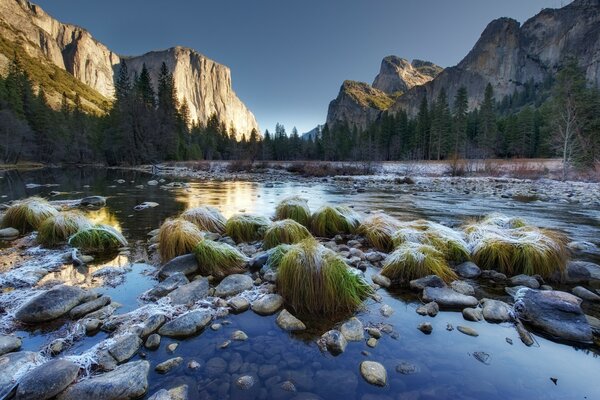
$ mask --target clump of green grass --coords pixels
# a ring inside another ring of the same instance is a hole
[[[274,270],[277,270],[283,258],[292,247],[291,245],[285,244],[281,244],[277,246],[272,248],[268,252],[268,256],[266,264],[269,267]]]
[[[174,219],[167,219],[162,225],[159,230],[158,236],[159,250],[162,263],[166,262],[177,256],[185,254],[191,253],[203,239],[204,235],[196,225],[191,222],[180,218]]]
[[[323,206],[312,215],[312,220],[311,225],[312,231],[316,236],[325,237],[331,237],[340,234],[347,234],[354,233],[360,224],[360,220],[358,214],[346,206]]]
[[[282,200],[277,206],[275,212],[275,220],[280,220],[291,219],[306,227],[310,227],[311,213],[307,200],[298,196],[294,196]]]
[[[58,210],[52,206],[49,202],[42,198],[36,197],[31,197],[9,207],[6,211],[2,220],[2,228],[11,227],[17,229],[21,234],[37,230],[43,221],[52,216],[58,214]]]
[[[558,232],[526,225],[522,220],[516,219],[517,222],[507,222],[510,218],[496,215],[493,219],[487,218],[478,223],[472,223],[466,226],[465,230],[472,248],[472,260],[482,268],[497,270],[509,276],[518,274],[537,275],[547,278],[557,271],[564,272],[569,255],[566,236]]]
[[[462,232],[456,231],[446,226],[429,221],[423,220],[418,220],[406,223],[392,235],[392,239],[394,246],[398,247],[405,243],[412,242],[410,243],[425,244],[431,246],[440,251],[447,261],[459,263],[468,260],[470,256],[469,248]]]
[[[228,219],[225,226],[225,233],[237,243],[244,242],[249,242],[259,240],[263,238],[266,230],[267,230],[271,223],[267,218],[248,214],[237,214]]]
[[[411,280],[421,278],[428,275],[437,275],[445,281],[450,283],[458,277],[448,264],[442,252],[430,245],[412,242],[405,242],[385,258],[382,266],[381,275],[385,276],[396,282],[406,283]]]
[[[40,225],[38,232],[37,241],[46,246],[54,246],[58,244],[66,242],[71,236],[80,231],[91,228],[93,225],[81,212],[75,211],[65,211],[49,217]]]
[[[394,244],[392,238],[395,232],[402,227],[402,223],[396,219],[384,213],[378,213],[369,216],[362,222],[357,231],[357,233],[363,235],[368,241],[370,245],[381,251],[388,252],[394,249]]]
[[[358,275],[352,272],[341,257],[334,252],[321,245],[312,237],[292,246],[282,258],[278,268],[277,283],[278,290],[288,304],[299,314],[328,315],[355,310],[372,291],[371,287]]]
[[[108,225],[96,225],[89,228],[81,230],[76,233],[69,238],[68,244],[81,250],[87,252],[98,253],[115,250],[128,245],[127,241],[122,234],[112,227]]]
[[[225,243],[221,243],[206,239],[201,241],[194,249],[194,253],[198,261],[199,267],[202,275],[211,275],[216,278],[220,279],[230,274],[241,273],[245,270],[245,265],[248,259],[244,254],[234,247]]]
[[[206,206],[201,206],[184,211],[181,215],[181,218],[193,223],[202,231],[211,232],[221,234],[225,232],[226,219],[217,208]]]
[[[280,244],[294,244],[312,236],[308,230],[302,225],[291,219],[286,219],[284,220],[274,222],[265,232],[263,243],[263,248],[266,250],[274,247]]]

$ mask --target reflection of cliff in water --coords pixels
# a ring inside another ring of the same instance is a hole
[[[189,188],[177,191],[174,196],[176,201],[183,204],[185,209],[208,205],[218,208],[227,219],[234,214],[242,212],[254,212],[256,207],[256,201],[258,193],[257,183],[232,181],[233,182],[211,182],[191,183]]]

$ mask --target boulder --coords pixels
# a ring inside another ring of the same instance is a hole
[[[441,308],[458,309],[462,309],[466,307],[473,307],[477,305],[478,301],[475,297],[462,294],[455,291],[447,287],[426,287],[423,292],[423,300],[427,302],[435,301]]]
[[[166,279],[158,284],[153,288],[147,292],[146,296],[151,299],[157,299],[165,296],[174,290],[181,286],[188,284],[190,282],[184,274],[180,272],[176,272],[167,277]]]
[[[180,338],[191,336],[199,332],[209,324],[212,318],[209,312],[204,310],[195,310],[182,315],[163,325],[158,332],[161,336]]]
[[[142,344],[142,340],[136,335],[132,333],[128,333],[116,338],[113,344],[108,347],[108,351],[115,360],[119,363],[129,360],[138,350]]]
[[[347,341],[362,341],[364,338],[364,330],[362,322],[356,317],[352,317],[341,326],[341,332]]]
[[[156,365],[155,370],[160,373],[166,373],[180,365],[183,361],[183,357],[176,357],[167,360]]]
[[[83,380],[69,387],[57,397],[57,400],[94,400],[98,399],[111,400],[137,399],[146,393],[148,386],[148,375],[150,364],[148,361],[142,360],[124,364],[116,368],[112,371]]]
[[[600,265],[591,262],[583,261],[569,261],[563,274],[558,271],[552,275],[551,279],[553,282],[557,282],[570,284],[600,282]]]
[[[458,280],[451,282],[451,288],[455,291],[462,294],[469,296],[473,296],[475,294],[475,290],[472,285],[466,282]]]
[[[28,301],[17,310],[14,317],[21,322],[30,323],[35,323],[53,320],[64,315],[87,298],[88,294],[87,292],[77,287],[65,285],[59,285],[36,296]]]
[[[16,384],[16,378],[19,374],[28,370],[40,364],[44,360],[39,353],[27,351],[22,351],[20,352],[14,352],[6,354],[0,357],[0,398],[4,398],[12,391]]]
[[[101,196],[87,196],[89,197],[82,198],[78,204],[82,207],[96,209],[103,208],[106,204],[106,198]]]
[[[439,307],[437,303],[435,302],[429,302],[429,303],[419,306],[416,310],[417,314],[425,316],[426,315],[433,317],[437,315],[439,311]]]
[[[79,305],[70,310],[69,315],[72,319],[77,319],[84,316],[105,306],[111,302],[111,298],[108,296],[101,296],[97,298]]]
[[[347,345],[347,341],[344,335],[340,331],[336,330],[330,330],[321,336],[321,338],[324,342],[326,348],[331,354],[336,355],[343,353],[345,350]]]
[[[161,338],[160,335],[154,333],[150,335],[149,335],[144,344],[145,347],[150,350],[154,350],[158,348],[160,345]]]
[[[600,296],[581,286],[578,286],[572,289],[572,293],[576,296],[584,300],[592,302],[600,302]]]
[[[199,268],[197,260],[194,254],[186,254],[174,258],[166,263],[162,266],[159,272],[159,279],[165,279],[174,274],[181,273],[187,276],[191,276],[196,274]]]
[[[580,306],[581,299],[571,294],[564,292],[552,290],[543,291],[525,288],[518,291],[516,295],[515,309],[519,318],[529,325],[547,334],[559,339],[576,342],[589,343],[592,341],[592,330]]]
[[[384,288],[389,288],[391,285],[391,281],[389,278],[379,274],[373,274],[371,277],[372,281],[376,284]]]
[[[479,308],[473,308],[469,307],[462,310],[462,314],[464,319],[469,321],[478,322],[482,320],[483,320],[483,314],[481,309]]]
[[[369,361],[363,361],[360,365],[360,372],[362,377],[369,383],[373,385],[380,386],[385,386],[387,382],[387,373],[383,365],[377,362]]]
[[[16,400],[46,400],[52,398],[61,392],[75,380],[80,369],[78,365],[63,359],[54,359],[37,367],[28,373],[20,380],[16,395]]]
[[[230,299],[229,299],[227,303],[228,305],[234,313],[240,313],[245,311],[249,309],[250,307],[250,302],[245,298],[241,296],[236,296]]]
[[[504,302],[498,300],[486,299],[482,300],[483,307],[482,314],[484,318],[487,322],[496,323],[504,322],[512,320],[511,313],[512,307]]]
[[[8,227],[9,228],[0,229],[0,240],[9,240],[17,238],[19,234],[18,230],[14,228]]]
[[[274,313],[282,307],[283,303],[283,297],[277,294],[267,294],[252,302],[251,309],[256,313],[260,315],[270,315]]]
[[[22,343],[21,339],[15,336],[9,335],[0,335],[0,356],[1,356],[7,353],[16,351],[21,347]]]
[[[305,324],[300,320],[284,309],[279,314],[276,320],[277,324],[283,329],[287,331],[296,331],[305,330],[306,328]]]
[[[455,268],[456,272],[460,277],[470,279],[478,278],[481,274],[481,270],[475,263],[468,261],[459,265]]]
[[[224,278],[215,289],[215,296],[220,297],[227,297],[236,295],[244,291],[249,290],[253,288],[253,281],[251,277],[247,275],[237,274],[233,274]]]
[[[410,285],[411,289],[418,290],[422,290],[428,287],[433,287],[442,288],[447,286],[445,282],[441,278],[436,275],[428,275],[428,276],[410,281],[409,285]]]
[[[142,324],[142,329],[140,333],[140,337],[146,337],[158,330],[166,321],[166,316],[161,313],[151,314]]]
[[[533,289],[537,289],[540,287],[540,283],[533,277],[528,275],[522,274],[511,277],[509,280],[510,285],[513,286],[523,286],[528,287]]]
[[[203,277],[204,278],[197,279],[174,290],[168,294],[172,304],[177,305],[185,305],[190,306],[200,300],[204,299],[208,295],[209,287],[208,279]]]

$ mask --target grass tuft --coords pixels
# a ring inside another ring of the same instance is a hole
[[[114,250],[128,245],[127,241],[122,234],[112,227],[108,225],[95,225],[93,227],[81,230],[70,237],[67,244],[86,252],[99,253]]]
[[[194,253],[198,261],[201,274],[206,276],[211,275],[216,278],[219,279],[231,274],[240,273],[244,272],[246,263],[249,259],[236,248],[225,243],[216,242],[211,240],[203,240],[194,248]]]
[[[274,247],[268,251],[268,256],[266,264],[268,267],[274,270],[277,270],[283,258],[292,247],[291,245],[285,244],[281,244],[275,247]]]
[[[364,236],[372,246],[381,251],[388,252],[394,249],[394,244],[392,238],[395,232],[402,227],[402,223],[396,219],[384,213],[378,213],[369,216],[362,222],[357,231],[357,233]]]
[[[38,230],[42,222],[48,218],[57,214],[58,214],[58,210],[52,206],[49,202],[42,198],[36,197],[31,197],[9,207],[6,211],[2,220],[2,228],[11,227],[16,229],[22,234],[36,230]]]
[[[246,214],[237,214],[228,219],[225,226],[225,233],[237,243],[244,242],[249,242],[259,240],[263,238],[265,232],[270,225],[271,222],[265,217]]]
[[[294,244],[312,236],[308,230],[301,224],[291,219],[286,219],[274,222],[265,232],[263,243],[263,248],[266,250],[281,244]]]
[[[306,227],[310,227],[311,213],[306,199],[296,196],[283,199],[277,206],[275,212],[275,220],[280,220],[291,219]]]
[[[282,258],[278,268],[277,284],[278,290],[288,304],[293,308],[296,313],[305,314],[331,315],[355,310],[372,291],[371,287],[358,275],[352,272],[341,257],[332,251],[319,244],[315,239],[310,238],[292,246]]]
[[[380,274],[387,277],[393,281],[407,283],[411,280],[421,278],[428,275],[437,275],[445,281],[450,282],[457,279],[455,272],[451,269],[446,260],[443,253],[430,245],[412,242],[404,242],[384,260]]]
[[[177,256],[190,253],[195,249],[199,242],[203,240],[204,235],[196,225],[191,222],[180,218],[174,219],[167,219],[162,225],[159,230],[158,239],[160,256],[163,263],[168,261]]]
[[[314,213],[312,217],[312,221],[311,225],[312,231],[316,236],[325,237],[331,237],[340,234],[347,234],[354,233],[359,226],[360,222],[358,214],[349,208],[344,206],[323,206]]]
[[[225,232],[226,219],[217,208],[206,206],[201,206],[184,211],[181,215],[183,219],[193,223],[202,231],[211,232],[221,234]]]
[[[37,241],[43,245],[48,247],[58,245],[56,244],[64,243],[73,235],[79,231],[91,228],[93,225],[81,212],[75,211],[65,211],[49,217],[40,225],[38,232]]]

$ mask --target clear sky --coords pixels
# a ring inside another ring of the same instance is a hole
[[[85,27],[97,39],[119,54],[134,55],[178,45],[190,47],[231,68],[234,90],[256,116],[262,130],[268,129],[272,131],[276,122],[284,123],[289,133],[294,125],[302,133],[325,121],[328,103],[336,97],[341,83],[346,79],[365,81],[371,83],[378,71],[381,59],[391,53],[408,59],[421,58],[445,67],[454,65],[467,54],[491,19],[507,16],[522,22],[546,7],[557,8],[570,2],[566,0],[256,0],[169,1],[149,0],[32,0],[57,19]]]

